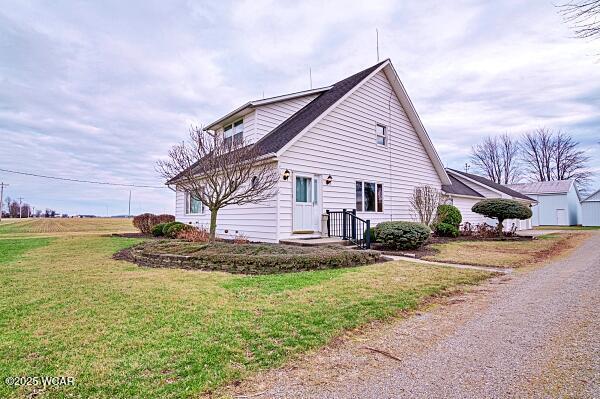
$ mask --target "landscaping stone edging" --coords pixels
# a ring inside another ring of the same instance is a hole
[[[258,255],[236,254],[199,254],[191,255],[159,254],[146,251],[142,248],[133,247],[127,250],[129,252],[125,256],[121,255],[121,259],[129,260],[142,266],[158,268],[176,268],[193,270],[219,271],[240,274],[271,274],[315,270],[321,270],[364,265],[375,263],[381,260],[381,253],[373,250],[356,250],[344,249],[334,255],[326,255],[317,253],[311,254],[272,254]]]

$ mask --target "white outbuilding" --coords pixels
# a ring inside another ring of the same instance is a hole
[[[574,180],[559,180],[555,181],[535,182],[514,184],[506,185],[510,188],[528,196],[538,203],[532,207],[533,216],[532,221],[532,226],[572,226],[581,224],[581,216],[582,212],[579,195]]]
[[[582,226],[600,226],[600,189],[594,193],[588,197],[584,199],[581,203],[582,211]]]

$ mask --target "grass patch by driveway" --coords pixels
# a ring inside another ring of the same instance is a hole
[[[541,263],[551,258],[558,256],[574,247],[582,235],[575,234],[549,234],[540,236],[535,240],[509,241],[467,241],[458,240],[440,244],[433,244],[429,246],[438,253],[424,256],[423,259],[443,262],[506,268],[515,267],[521,267]]]
[[[397,316],[401,311],[415,309],[432,297],[487,278],[491,273],[396,262],[346,269],[327,270],[264,276],[243,276],[212,272],[144,268],[110,258],[115,251],[140,241],[126,238],[69,235],[52,239],[43,245],[19,253],[0,265],[0,274],[3,288],[0,303],[0,376],[53,375],[75,377],[75,386],[47,387],[37,398],[62,397],[111,397],[172,398],[194,397],[257,370],[277,366],[293,356],[325,344],[345,330],[355,328],[371,321]],[[0,397],[25,397],[34,387],[15,388],[0,383]]]
[[[532,229],[537,230],[565,230],[578,231],[595,230],[599,230],[600,226],[537,226]]]

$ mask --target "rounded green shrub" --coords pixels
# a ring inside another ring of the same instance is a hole
[[[391,249],[415,249],[419,247],[429,238],[431,231],[426,225],[414,222],[393,221],[391,222],[383,222],[378,224],[375,229],[375,233],[378,242]]]
[[[182,223],[180,222],[172,221],[174,222],[169,222],[161,224],[163,225],[162,230],[162,235],[165,236],[167,235],[167,232],[170,227],[178,223]]]
[[[437,217],[436,219],[437,223],[449,224],[453,226],[458,227],[462,221],[462,216],[459,209],[452,205],[447,204],[443,204],[438,206],[437,211]]]
[[[185,230],[192,229],[193,229],[193,227],[189,225],[179,222],[172,222],[170,226],[167,228],[165,234],[164,232],[165,237],[172,238],[176,238],[178,233]]]
[[[156,237],[164,236],[163,228],[166,223],[161,223],[154,226],[151,231],[152,235]]]
[[[498,221],[497,231],[502,233],[503,225],[503,221],[507,219],[516,219],[523,220],[528,219],[532,216],[532,212],[530,208],[519,201],[506,199],[486,199],[476,203],[472,208],[472,211],[487,217],[497,219]]]
[[[433,229],[436,235],[442,237],[456,237],[459,235],[459,231],[457,227],[454,225],[447,223],[437,223],[433,225]]]

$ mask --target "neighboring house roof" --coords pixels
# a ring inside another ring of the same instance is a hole
[[[524,194],[556,194],[567,193],[571,188],[574,182],[573,180],[560,180],[556,181],[534,182],[522,183],[510,184],[504,186]]]
[[[510,188],[497,183],[484,177],[477,175],[449,168],[447,170],[452,173],[462,176],[475,181],[496,191],[498,191],[516,198],[520,198],[529,201],[535,202],[535,200],[521,193]]]
[[[584,199],[584,200],[580,202],[600,202],[600,190],[598,190],[592,194]]]
[[[329,90],[325,91],[278,126],[269,133],[261,138],[256,144],[261,150],[261,154],[276,153],[281,149],[339,100],[380,66],[388,60],[385,60],[334,84]]]
[[[206,126],[203,130],[211,130],[216,127],[217,127],[224,121],[237,115],[242,116],[247,113],[252,109],[257,107],[288,100],[322,93],[332,88],[332,86],[328,86],[319,88],[286,94],[278,96],[257,100],[250,101],[237,108],[225,115]]]
[[[442,185],[442,191],[448,194],[468,196],[479,197],[485,197],[461,181],[457,179],[457,178],[450,174],[449,176],[451,183],[450,185]]]

